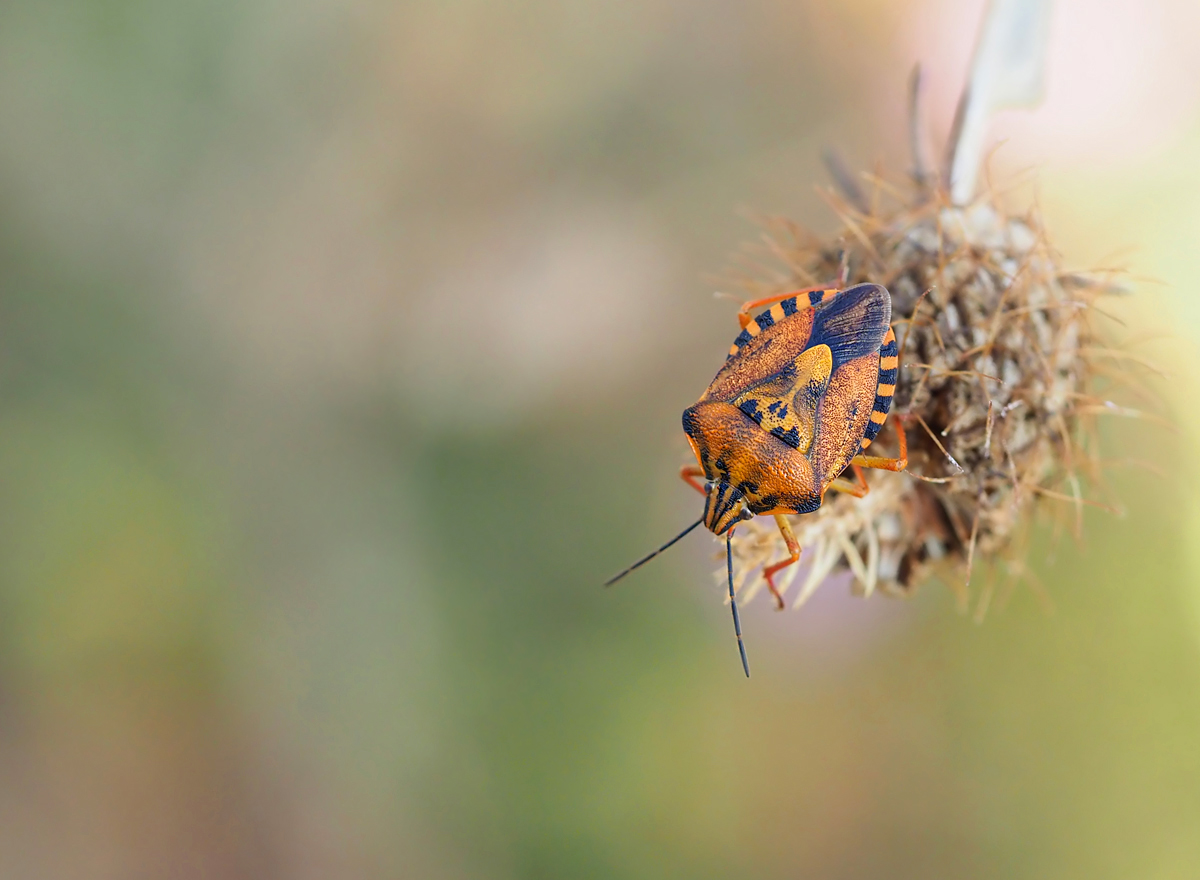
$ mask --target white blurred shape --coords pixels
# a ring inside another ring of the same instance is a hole
[[[970,77],[958,109],[957,138],[950,170],[950,188],[953,202],[966,204],[974,196],[992,114],[1001,108],[1031,106],[1042,99],[1046,49],[1049,30],[1049,0],[993,0],[983,23],[971,68]]]
[[[996,158],[1010,168],[1045,162],[1098,165],[1141,161],[1179,141],[1194,122],[1200,105],[1200,54],[1194,50],[1200,31],[1200,5],[1192,0],[1055,0],[1050,18],[1043,102],[1033,112],[998,112],[983,150],[1005,141]],[[932,115],[945,127],[969,66],[969,52],[983,5],[959,0],[932,0],[911,17],[908,41],[912,60],[922,62]]]

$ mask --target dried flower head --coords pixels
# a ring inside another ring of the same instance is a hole
[[[1101,413],[1137,414],[1097,397],[1095,383],[1105,370],[1094,357],[1115,354],[1099,347],[1092,321],[1095,298],[1113,287],[1109,278],[1064,273],[1035,210],[1011,216],[993,188],[977,195],[989,119],[998,108],[1036,105],[1041,98],[1048,28],[1046,5],[992,4],[983,20],[967,83],[960,97],[941,172],[931,174],[923,155],[920,68],[909,82],[909,142],[913,164],[908,187],[892,187],[877,176],[865,176],[870,194],[831,155],[826,157],[837,189],[828,198],[842,223],[835,235],[823,240],[783,220],[772,223],[765,240],[776,270],[764,280],[739,281],[753,299],[832,280],[883,283],[892,293],[892,323],[900,342],[900,369],[892,412],[892,426],[876,442],[886,444],[897,419],[903,419],[908,437],[908,472],[873,471],[865,499],[832,493],[815,513],[789,518],[804,553],[800,565],[784,568],[777,585],[783,592],[802,579],[791,601],[799,607],[834,569],[848,568],[858,592],[906,595],[930,575],[943,574],[966,608],[972,567],[979,556],[1007,562],[1011,573],[1033,576],[1021,563],[1021,542],[1037,509],[1052,505],[1080,531],[1086,486],[1100,486],[1095,416]],[[749,520],[734,538],[743,602],[762,588],[761,567],[785,558],[785,545],[773,521]],[[980,596],[976,614],[984,613],[992,593],[988,585]]]
[[[907,594],[930,575],[940,572],[965,603],[972,565],[980,557],[1007,559],[1019,570],[1020,540],[1037,506],[1049,504],[1079,525],[1086,484],[1099,469],[1094,416],[1111,405],[1092,394],[1097,374],[1093,303],[1110,286],[1105,278],[1063,273],[1035,210],[1011,217],[990,192],[967,206],[954,206],[944,192],[917,185],[909,196],[875,178],[867,178],[876,190],[868,200],[843,178],[843,194],[829,194],[843,228],[825,241],[785,221],[774,221],[767,237],[769,252],[785,269],[767,280],[741,282],[749,295],[756,298],[837,278],[882,283],[892,292],[894,326],[901,349],[901,365],[892,418],[904,418],[909,440],[908,473],[870,472],[870,494],[862,499],[831,493],[816,513],[790,518],[804,552],[800,565],[783,570],[780,591],[800,582],[790,601],[799,607],[834,569],[848,568],[859,593]],[[740,527],[734,541],[739,583],[746,601],[765,583],[756,570],[787,555],[775,523],[763,517]],[[886,427],[878,442],[886,446],[895,433]],[[981,614],[990,592],[980,599]]]

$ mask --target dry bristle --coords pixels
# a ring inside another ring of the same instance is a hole
[[[1094,299],[1110,290],[1108,278],[1090,284],[1085,276],[1062,274],[1035,212],[1010,218],[993,195],[965,207],[951,206],[944,197],[926,192],[904,199],[892,188],[894,205],[864,214],[833,194],[829,200],[843,222],[842,232],[825,242],[806,236],[789,223],[774,224],[767,254],[787,271],[768,282],[742,282],[755,298],[836,278],[843,258],[849,258],[849,284],[868,281],[885,284],[893,295],[893,324],[901,347],[901,365],[892,418],[905,417],[909,443],[909,473],[870,472],[871,493],[863,500],[830,492],[819,512],[791,518],[805,555],[800,565],[784,571],[783,589],[802,581],[791,602],[799,606],[836,567],[849,568],[860,591],[907,594],[937,569],[957,591],[965,607],[971,564],[1019,555],[1019,537],[1037,505],[1057,505],[1077,533],[1098,462],[1094,439],[1093,352],[1098,347],[1089,318]],[[740,526],[735,545],[741,581],[750,599],[763,581],[756,569],[786,556],[783,542],[769,517]],[[871,453],[893,442],[887,427]]]

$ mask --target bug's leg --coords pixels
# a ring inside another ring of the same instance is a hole
[[[787,546],[789,554],[788,558],[764,568],[763,575],[766,580],[770,591],[776,602],[777,610],[783,610],[785,606],[783,598],[776,587],[773,579],[775,574],[782,569],[798,562],[801,552],[799,544],[786,517],[781,514],[775,514],[774,517]]]
[[[889,458],[877,456],[857,455],[851,460],[852,464],[859,466],[898,472],[904,470],[907,466],[907,441],[901,418],[898,416],[893,423],[897,437],[899,450],[897,458]]]
[[[741,328],[745,329],[753,319],[749,311],[757,308],[778,303],[786,299],[815,292],[836,289],[827,284],[792,291],[756,300],[747,301],[743,303],[738,313],[738,320]]]
[[[861,466],[852,462],[852,467],[857,478],[857,483],[839,477],[832,481],[827,488],[842,492],[860,498],[864,497],[869,493],[870,489],[862,472]]]
[[[708,494],[702,484],[697,482],[695,478],[706,476],[703,470],[697,466],[683,466],[680,471],[680,477],[702,495]]]

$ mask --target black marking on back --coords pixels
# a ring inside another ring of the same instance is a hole
[[[697,426],[693,407],[690,407],[682,413],[682,426],[684,431],[687,436],[695,439],[697,435],[698,426]]]
[[[898,371],[898,367],[894,367],[890,369],[881,369],[879,376],[879,384],[885,384],[895,385],[897,380]],[[894,338],[881,347],[880,352],[880,358],[898,357],[898,348]]]
[[[794,507],[795,512],[799,514],[812,513],[819,509],[822,503],[822,497],[815,493],[808,498],[803,500]]]
[[[883,395],[877,392],[874,403],[873,411],[881,413],[886,416],[889,412],[894,398],[893,394]],[[898,369],[880,370],[878,385],[895,385]],[[868,443],[874,441],[882,427],[882,423],[878,423],[869,420],[864,435],[864,440]],[[890,356],[887,349],[891,348],[891,354],[894,355],[896,348],[894,341],[882,347],[880,352],[881,356]]]
[[[882,427],[882,423],[877,423],[868,419],[867,427],[864,433],[864,441],[874,441]],[[886,406],[880,410],[879,403],[880,398],[877,397],[875,410],[886,414],[890,408],[891,398],[887,398]],[[860,442],[860,451],[862,447]]]
[[[832,353],[834,371],[843,363],[879,350],[890,323],[891,299],[886,289],[879,285],[861,284],[842,292],[828,305],[815,311],[813,329],[807,347],[823,344],[828,345]]]
[[[786,444],[797,449],[799,448],[799,434],[796,427],[791,427],[785,431],[780,427],[771,429],[770,433],[781,440]]]
[[[765,512],[775,509],[779,503],[779,496],[775,494],[767,494],[759,497],[756,503],[751,506],[752,511],[756,513]]]
[[[758,407],[758,401],[754,399],[747,399],[740,405],[739,409],[746,415],[757,423],[761,425],[763,414]]]
[[[839,365],[869,352],[874,346],[872,339],[875,330],[881,325],[885,332],[890,323],[891,298],[886,289],[876,284],[860,284],[841,293],[834,291],[830,301],[823,306],[829,289],[809,291],[804,308],[815,308],[813,328],[806,348],[818,344],[828,344],[833,354],[833,366],[835,370]],[[779,302],[784,317],[792,316],[803,310],[794,295]],[[775,325],[776,321],[767,309],[753,319],[761,332]],[[735,339],[733,345],[740,350],[754,337],[746,328]],[[887,350],[881,350],[882,357],[895,353],[894,339]],[[731,351],[726,360],[734,356]]]
[[[773,326],[776,322],[768,309],[753,319],[761,332]],[[790,297],[780,302],[781,310],[786,318],[799,312],[795,297]],[[748,330],[744,329],[735,339],[733,345],[739,350],[745,346],[753,337]],[[735,353],[731,352],[727,357],[727,360],[733,357]]]

